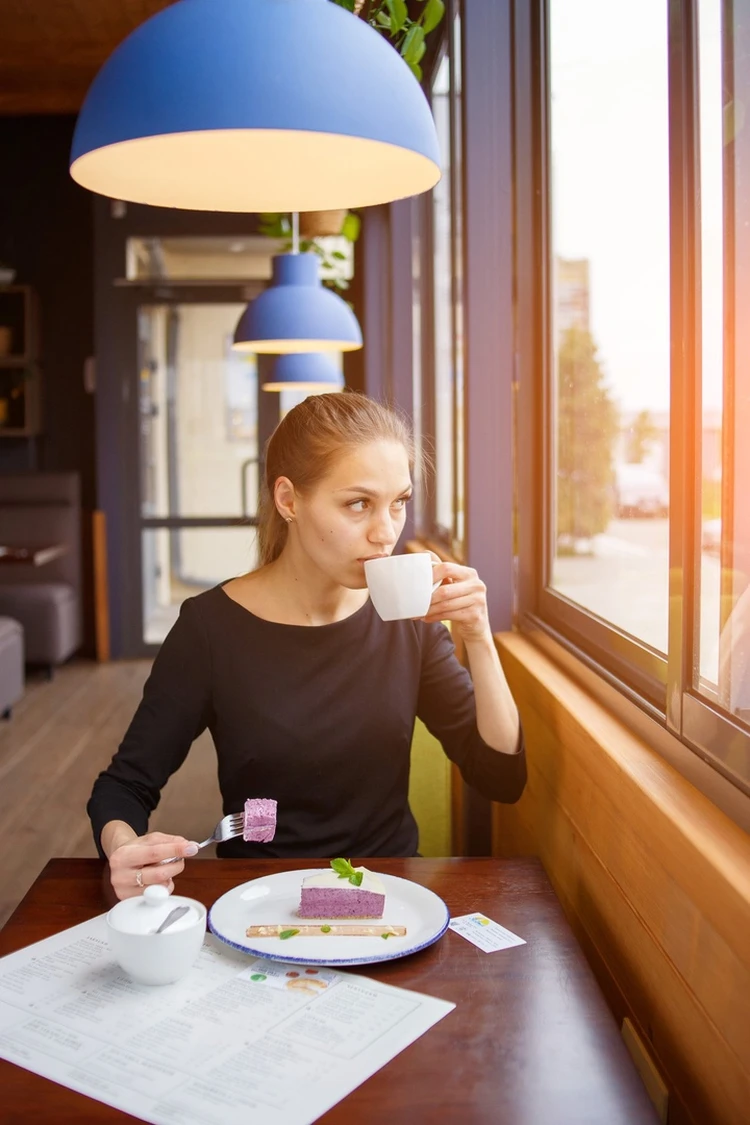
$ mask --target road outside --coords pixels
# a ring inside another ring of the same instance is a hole
[[[663,653],[667,651],[669,599],[669,519],[616,519],[611,522],[606,533],[595,536],[587,547],[591,553],[560,557],[554,561],[553,587],[568,598]],[[700,675],[716,685],[718,673],[720,567],[718,557],[703,553],[701,557],[700,654]]]

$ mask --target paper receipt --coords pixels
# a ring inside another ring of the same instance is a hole
[[[501,925],[489,919],[483,914],[477,912],[453,918],[449,924],[449,928],[460,935],[485,952],[491,952],[516,946],[526,944],[525,940],[519,937]]]

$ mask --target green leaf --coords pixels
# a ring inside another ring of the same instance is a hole
[[[348,879],[353,885],[358,886],[362,884],[363,872],[355,870],[348,860],[341,858],[337,858],[330,861],[332,867],[340,879]]]
[[[390,14],[390,25],[391,35],[396,35],[404,26],[408,17],[408,12],[405,0],[386,0],[386,5]]]
[[[422,69],[418,63],[407,63],[411,72],[416,76],[417,80],[421,82],[423,75]]]
[[[361,228],[361,220],[359,215],[349,211],[347,213],[342,226],[341,233],[347,240],[353,243],[357,241]]]
[[[392,936],[396,936],[393,933],[389,932],[385,932],[381,934],[382,939],[387,939]]]
[[[321,928],[321,932],[327,934],[331,932],[331,926],[327,925],[322,925]]]
[[[441,22],[444,14],[445,6],[442,0],[428,0],[420,21],[426,35],[430,32]]]
[[[278,238],[284,237],[290,230],[288,218],[284,214],[278,213],[262,213],[259,217],[258,227],[259,233],[267,237]]]
[[[331,253],[331,257],[336,260],[345,261],[347,257],[343,252],[339,251],[334,251]]]
[[[401,54],[407,63],[417,63],[422,56],[417,54],[424,41],[424,30],[417,24],[413,24],[409,30],[401,46]]]
[[[280,932],[279,937],[282,940],[286,940],[296,935],[300,932],[298,928],[291,928]]]
[[[330,861],[330,865],[340,878],[348,878],[354,873],[354,869],[348,860],[341,858],[336,858]]]

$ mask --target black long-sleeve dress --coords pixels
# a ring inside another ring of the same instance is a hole
[[[417,826],[408,804],[410,749],[416,715],[420,717],[471,786],[490,799],[513,803],[521,795],[527,775],[522,735],[516,755],[495,752],[479,737],[471,678],[456,658],[449,632],[443,625],[410,620],[382,622],[369,602],[346,619],[316,628],[267,622],[241,607],[219,586],[186,601],[154,663],[140,705],[111,764],[96,780],[88,807],[97,846],[103,826],[110,820],[125,820],[141,836],[165,783],[185,759],[193,741],[208,727],[214,739],[224,813],[241,811],[246,797],[275,798],[278,803],[277,832],[272,844],[245,843],[240,837],[218,847],[223,856],[261,857],[412,856],[418,849]]]

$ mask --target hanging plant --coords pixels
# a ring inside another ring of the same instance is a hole
[[[420,10],[416,20],[411,17],[405,0],[330,0],[354,15],[364,19],[377,31],[390,40],[417,79],[422,80],[421,61],[425,53],[427,36],[442,22],[445,10],[444,0],[414,0]],[[361,223],[358,215],[351,211],[335,212],[312,212],[300,214],[300,251],[317,253],[323,268],[331,269],[346,257],[340,250],[331,251],[319,239],[330,234],[342,236],[354,244],[359,236]],[[290,250],[292,233],[290,216],[285,213],[262,213],[259,218],[258,231],[265,236],[286,241],[285,250]],[[323,283],[336,290],[343,291],[350,286],[346,279],[334,276],[325,279]]]
[[[303,212],[299,212],[299,233],[302,238],[313,238],[336,236],[341,234],[343,225],[348,213],[346,209],[330,210]]]
[[[410,18],[406,0],[331,0],[336,4],[359,16],[391,41],[418,80],[422,79],[421,61],[426,49],[426,37],[441,23],[445,8],[443,0],[417,0],[420,6],[419,16],[415,19]]]
[[[267,237],[285,240],[284,253],[292,249],[292,229],[291,218],[288,213],[260,213],[257,232]],[[336,263],[346,260],[346,255],[339,250],[330,250],[324,242],[320,241],[318,237],[300,238],[299,247],[300,252],[312,252],[318,255],[322,268],[330,271],[335,270]],[[360,234],[361,221],[358,215],[351,211],[341,212],[343,218],[337,234],[352,243],[356,242]],[[323,284],[337,291],[343,291],[349,288],[349,281],[343,277],[333,276],[323,279]],[[310,212],[300,214],[300,234],[304,228],[304,214],[317,215],[333,213]]]

